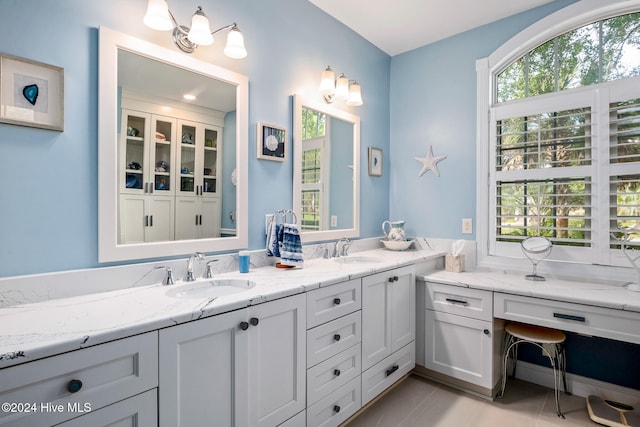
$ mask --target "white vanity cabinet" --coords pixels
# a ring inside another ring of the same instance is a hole
[[[500,377],[500,347],[502,340],[502,322],[493,320],[493,293],[489,291],[474,289],[451,285],[428,282],[420,282],[419,286],[424,286],[424,292],[418,292],[424,296],[424,366],[434,372],[481,387],[487,390],[486,394],[491,394]]]
[[[160,331],[159,346],[159,425],[169,427],[208,425],[233,426],[277,426],[305,409],[305,396],[306,304],[305,295],[297,295],[236,311],[175,326]]]
[[[158,382],[158,362],[157,355],[158,333],[155,331],[7,368],[0,370],[0,401],[12,405],[0,411],[0,426],[51,426],[71,420],[68,425],[82,425],[103,426],[119,420],[136,419],[140,422],[149,421],[153,424],[156,411],[156,389]]]
[[[355,279],[334,285],[320,288],[307,293],[307,360],[307,414],[306,423],[307,427],[321,426],[326,427],[339,425],[361,408],[361,303],[361,279]]]
[[[415,367],[415,312],[416,308],[415,291],[415,274],[413,265],[391,270],[364,277],[362,281],[362,321],[363,327],[362,350],[362,385],[363,405],[368,402]]]

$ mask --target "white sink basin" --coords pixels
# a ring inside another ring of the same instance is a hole
[[[169,290],[166,294],[171,297],[180,298],[195,298],[193,299],[214,298],[239,293],[251,289],[255,286],[255,282],[244,279],[211,279],[207,280],[178,285],[174,288]]]
[[[360,256],[348,256],[344,257],[334,258],[335,262],[343,264],[362,264],[377,263],[381,262],[381,259],[376,257]]]

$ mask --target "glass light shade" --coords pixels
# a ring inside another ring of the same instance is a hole
[[[162,31],[166,31],[171,30],[174,26],[169,14],[168,6],[165,0],[149,0],[147,10],[143,20],[144,24],[150,28]]]
[[[335,75],[331,68],[327,66],[327,69],[323,71],[319,91],[324,96],[332,96],[336,93],[335,80]]]
[[[336,84],[336,94],[335,92],[336,97],[343,100],[347,100],[349,96],[349,83],[348,79],[343,75],[345,74],[341,74],[337,79]]]
[[[243,58],[247,56],[247,52],[244,45],[244,41],[242,33],[236,28],[232,28],[229,32],[227,38],[227,42],[224,50],[224,54],[230,58],[239,59]]]
[[[355,82],[350,85],[349,92],[349,96],[346,104],[350,106],[359,106],[363,104],[361,93],[361,89],[360,85],[356,82]]]
[[[199,9],[192,17],[191,27],[187,37],[189,41],[197,45],[209,45],[213,43],[213,37],[210,29],[209,22],[205,15]]]

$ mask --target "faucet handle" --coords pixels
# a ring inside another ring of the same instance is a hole
[[[154,269],[160,269],[164,268],[166,270],[166,274],[165,279],[163,282],[164,285],[173,285],[175,282],[172,270],[172,268],[167,266],[159,265],[160,266],[155,266]]]
[[[212,278],[213,276],[213,274],[211,264],[220,260],[217,259],[212,259],[206,263],[206,268],[204,277],[207,278]]]

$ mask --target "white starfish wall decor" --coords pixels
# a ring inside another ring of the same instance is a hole
[[[433,156],[432,146],[430,144],[428,151],[427,156],[422,158],[418,157],[414,158],[418,161],[423,164],[423,169],[419,172],[419,176],[424,175],[427,171],[432,170],[436,176],[440,176],[440,174],[437,167],[437,163],[447,158],[444,156]]]

